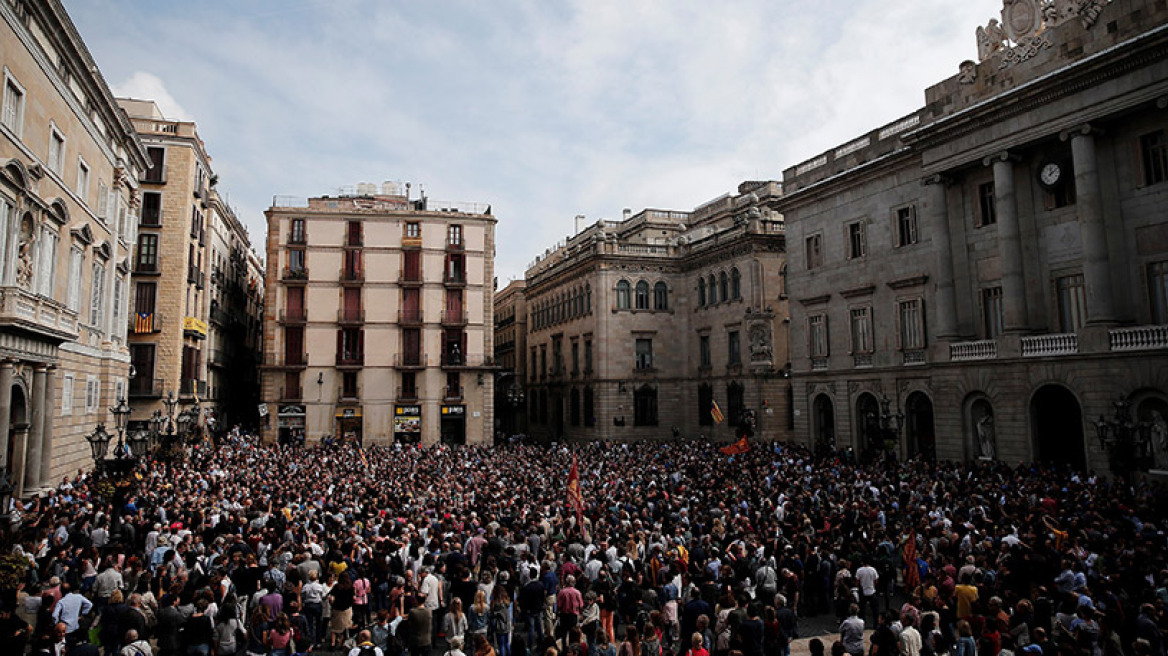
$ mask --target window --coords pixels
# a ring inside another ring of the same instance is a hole
[[[896,210],[896,243],[897,247],[904,247],[918,243],[918,228],[917,215],[915,206],[909,206],[900,208]]]
[[[150,167],[144,173],[142,177],[143,182],[155,184],[161,184],[165,182],[165,147],[148,146],[147,151]]]
[[[148,233],[139,234],[137,253],[137,271],[146,273],[158,271],[158,247],[159,235]]]
[[[56,230],[47,225],[42,227],[36,271],[36,283],[35,288],[39,294],[46,297],[53,298],[55,289],[55,277],[57,253],[59,238]]]
[[[86,414],[96,414],[100,403],[100,381],[94,376],[88,375],[86,381],[86,397],[85,410]]]
[[[463,239],[462,226],[457,224],[448,225],[448,245],[453,246],[463,246]]]
[[[358,221],[350,221],[347,223],[346,242],[346,246],[360,246],[363,244],[362,233],[362,224]]]
[[[654,286],[654,310],[668,310],[669,303],[668,298],[668,289],[666,283],[658,281]]]
[[[50,135],[47,167],[59,175],[63,174],[65,151],[65,139],[63,135],[54,128],[50,128]]]
[[[707,279],[707,290],[708,302],[711,306],[718,302],[717,285],[714,275],[710,274]]]
[[[344,371],[342,374],[342,398],[358,398],[358,372],[352,371]]]
[[[871,308],[867,307],[852,308],[850,312],[851,322],[851,352],[857,354],[869,354],[873,352],[874,341]]]
[[[405,225],[405,237],[411,239],[421,239],[420,226],[420,222],[414,222],[407,222]]]
[[[737,382],[732,382],[727,385],[727,412],[726,416],[728,424],[735,425],[741,423],[745,409],[744,396],[744,389],[743,385]]]
[[[71,310],[75,312],[79,311],[81,284],[82,280],[83,252],[79,247],[74,246],[70,252],[69,275],[67,299],[67,307]]]
[[[1077,332],[1084,325],[1086,317],[1085,294],[1084,279],[1082,273],[1056,278],[1055,285],[1061,331],[1065,333]]]
[[[635,343],[635,365],[637,370],[649,370],[653,368],[653,342],[651,338],[636,338]]]
[[[732,268],[730,275],[730,298],[736,300],[741,299],[741,274],[737,268]]]
[[[710,368],[712,365],[710,339],[710,335],[699,335],[699,344],[700,368]]]
[[[415,372],[402,372],[401,377],[401,387],[400,398],[413,399],[417,397],[416,376]]]
[[[571,372],[573,376],[579,375],[579,354],[580,356],[579,341],[573,340],[571,344],[571,365],[572,367]]]
[[[305,251],[300,249],[288,250],[288,268],[290,272],[297,273],[303,273],[305,270]]]
[[[584,426],[591,427],[595,426],[595,409],[594,392],[590,386],[585,386],[583,394],[583,412]]]
[[[158,192],[144,192],[142,195],[142,206],[140,222],[142,226],[149,226],[156,227],[161,225],[161,198],[162,194]]]
[[[575,426],[580,426],[581,418],[580,391],[576,388],[572,388],[570,392],[569,414],[570,420],[570,425]]]
[[[99,181],[98,194],[98,201],[97,214],[99,218],[104,220],[109,210],[109,201],[110,193],[108,188],[105,183]]]
[[[645,385],[638,389],[634,393],[634,426],[658,426],[657,400],[657,390],[651,386]]]
[[[104,266],[99,263],[95,263],[93,269],[93,277],[91,281],[91,304],[89,320],[89,324],[96,328],[100,328],[102,323],[104,300]]]
[[[698,424],[701,426],[712,426],[714,422],[711,412],[713,403],[713,389],[711,385],[707,383],[702,383],[698,389]]]
[[[61,415],[68,416],[72,414],[74,387],[74,381],[75,379],[73,374],[65,374],[62,381],[61,402]]]
[[[849,259],[861,258],[866,256],[866,230],[865,223],[861,221],[857,221],[847,225]]]
[[[0,121],[19,137],[22,133],[22,126],[24,110],[25,94],[22,88],[12,78],[7,78],[5,84],[2,113],[0,117]]]
[[[736,329],[728,332],[727,338],[728,350],[728,364],[733,365],[740,364],[741,360],[740,353],[740,344],[739,333]]]
[[[827,316],[823,314],[808,316],[808,330],[809,352],[810,357],[817,358],[829,357],[828,326]]]
[[[1165,135],[1165,130],[1159,130],[1140,136],[1140,148],[1143,177],[1144,186],[1157,184],[1168,180],[1168,140]]]
[[[979,217],[978,227],[994,224],[996,223],[996,203],[994,182],[989,182],[983,183],[978,186]]]
[[[1049,211],[1070,206],[1076,204],[1076,191],[1074,183],[1074,174],[1069,162],[1062,165],[1064,178],[1055,188],[1044,190],[1044,208]]]
[[[78,163],[77,179],[76,192],[87,205],[88,203],[88,191],[90,175],[90,170],[85,161],[79,158]]]
[[[723,302],[730,300],[732,298],[729,292],[729,284],[727,272],[721,272],[719,279],[720,283],[719,290],[719,296]]]
[[[1153,263],[1148,266],[1148,282],[1151,317],[1153,323],[1159,325],[1168,324],[1168,260]]]
[[[306,356],[304,348],[304,328],[300,326],[289,326],[284,328],[284,345],[285,365],[301,365],[306,364]]]
[[[155,344],[149,343],[145,344],[129,344],[131,363],[136,373],[135,377],[131,381],[131,395],[147,395],[152,394],[154,388],[155,354]]]
[[[290,222],[290,226],[288,242],[295,244],[302,244],[306,243],[305,219],[301,218],[293,218]]]
[[[706,305],[706,290],[704,280],[700,277],[697,282],[698,306],[702,307]]]
[[[591,339],[584,342],[584,370],[586,374],[591,374],[593,370],[593,347]]]
[[[630,309],[630,282],[621,279],[616,286],[616,303],[617,309]]]
[[[635,291],[635,295],[636,309],[649,309],[649,284],[645,281],[640,281],[636,284]]]
[[[822,234],[815,234],[805,238],[805,250],[806,268],[810,270],[822,266]]]
[[[993,339],[1004,332],[1004,321],[1002,287],[990,287],[982,290],[983,334],[986,339]]]
[[[899,346],[902,350],[917,350],[925,348],[925,325],[923,309],[923,301],[918,298],[898,302],[898,314]]]
[[[115,276],[113,292],[113,324],[114,328],[111,332],[115,340],[119,340],[124,331],[125,321],[125,304],[123,300],[125,295],[125,278],[119,274]]]

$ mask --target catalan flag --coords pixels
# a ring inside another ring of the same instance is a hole
[[[151,312],[137,312],[135,321],[134,332],[136,334],[150,333],[153,332],[153,324],[154,314]]]
[[[578,467],[575,455],[573,455],[572,464],[569,473],[567,485],[567,498],[569,506],[574,510],[578,525],[587,542],[588,539],[587,535],[587,530],[584,524],[583,515],[584,506],[579,476]]]
[[[915,530],[909,533],[904,545],[903,556],[905,563],[905,586],[907,590],[913,590],[921,584],[919,565],[917,559]]]
[[[368,462],[362,446],[358,443],[357,448],[358,455],[365,469],[368,470],[369,468],[369,464]]]
[[[750,450],[750,445],[746,437],[744,436],[735,442],[719,449],[724,455],[735,455],[747,452]]]
[[[711,415],[715,423],[719,424],[725,422],[725,418],[716,401],[717,400],[712,400]]]

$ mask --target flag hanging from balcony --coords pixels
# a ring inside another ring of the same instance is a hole
[[[711,413],[711,415],[715,423],[719,424],[725,422],[725,418],[723,414],[715,400],[712,400]]]
[[[724,455],[735,455],[748,452],[751,447],[745,435],[735,442],[719,449]]]
[[[153,313],[139,312],[136,315],[134,331],[136,334],[149,333],[153,332]]]

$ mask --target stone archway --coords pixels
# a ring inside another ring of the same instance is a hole
[[[935,440],[934,413],[932,400],[924,392],[914,391],[905,400],[905,454],[908,459],[919,458],[929,461],[934,461],[936,457]]]
[[[1055,384],[1047,384],[1037,389],[1030,401],[1030,421],[1036,461],[1046,464],[1065,465],[1079,470],[1087,468],[1081,405],[1073,393],[1065,387]]]
[[[835,433],[835,417],[834,404],[831,398],[826,394],[820,393],[814,399],[812,405],[812,427],[813,447],[817,453],[830,453],[837,449]]]

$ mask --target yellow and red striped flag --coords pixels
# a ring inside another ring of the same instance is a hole
[[[136,312],[134,332],[137,334],[149,333],[153,331],[153,313]]]
[[[725,418],[716,401],[717,400],[712,400],[711,415],[715,423],[719,424],[725,422]]]

